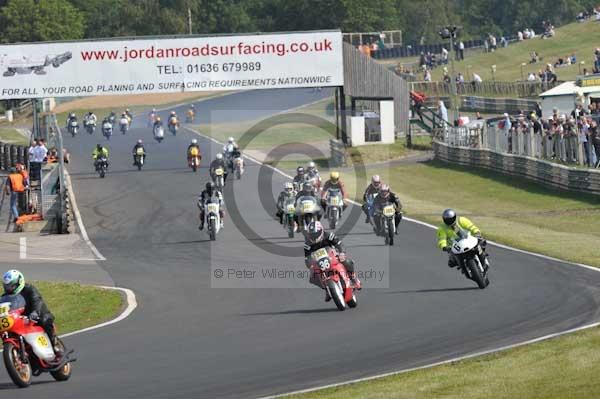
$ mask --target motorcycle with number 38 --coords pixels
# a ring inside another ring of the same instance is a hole
[[[24,388],[30,386],[32,377],[37,376],[44,372],[49,372],[56,381],[67,381],[71,376],[72,369],[71,365],[76,359],[71,357],[73,350],[67,352],[63,343],[57,336],[55,346],[62,351],[60,355],[55,355],[50,339],[42,327],[36,324],[36,322],[23,315],[25,308],[25,299],[20,295],[5,295],[0,298],[0,335],[2,339],[4,364],[11,379],[17,386]]]
[[[354,308],[358,305],[354,287],[350,280],[349,274],[344,266],[338,257],[337,251],[332,247],[325,247],[314,251],[311,255],[311,273],[318,273],[319,275],[322,288],[326,289],[336,305],[339,311],[343,311],[347,307]]]

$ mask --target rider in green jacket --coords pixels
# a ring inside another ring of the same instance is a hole
[[[452,209],[446,209],[442,214],[443,224],[439,225],[437,232],[437,243],[438,247],[450,255],[448,263],[449,268],[458,266],[458,261],[451,251],[452,242],[458,237],[458,231],[461,230],[467,231],[474,236],[475,236],[482,241],[482,237],[480,229],[466,217],[457,217],[456,212]]]

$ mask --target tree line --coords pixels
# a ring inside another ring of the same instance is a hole
[[[341,29],[345,32],[366,32],[401,29],[406,44],[420,42],[439,43],[438,30],[448,24],[463,26],[462,38],[479,38],[489,34],[510,36],[528,27],[540,32],[543,21],[549,21],[556,26],[574,21],[576,13],[591,10],[599,0],[27,0],[0,0],[0,42],[5,43],[155,35],[188,34],[188,8],[192,17],[192,30],[193,34],[290,31],[321,29]]]

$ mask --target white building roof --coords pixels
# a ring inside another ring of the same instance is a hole
[[[585,94],[600,92],[600,86],[596,86],[582,87],[577,86],[574,81],[568,81],[557,86],[539,95],[543,98],[546,97],[558,96],[571,95],[587,95]]]

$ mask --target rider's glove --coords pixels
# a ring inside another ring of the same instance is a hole
[[[338,255],[338,258],[340,262],[344,262],[346,259],[346,254],[342,252],[341,251]]]
[[[450,253],[451,249],[449,246],[447,246],[442,249],[445,253],[446,252]]]
[[[29,318],[30,320],[35,321],[39,321],[39,314],[35,311],[34,311],[30,313]]]
[[[475,237],[479,239],[482,239],[482,235],[481,232],[478,232],[474,234]]]

